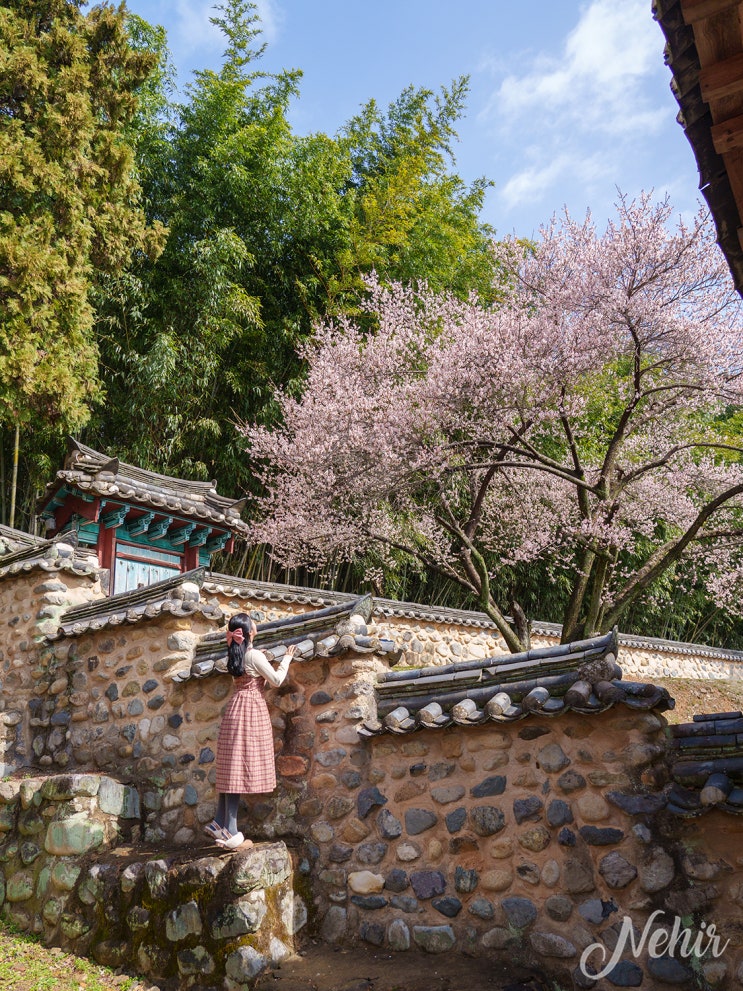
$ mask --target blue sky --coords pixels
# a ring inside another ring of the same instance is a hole
[[[664,38],[650,11],[650,0],[539,0],[532,4],[486,0],[258,0],[268,49],[263,61],[265,69],[298,68],[304,72],[300,97],[292,111],[292,124],[299,133],[335,132],[371,97],[386,107],[408,84],[436,89],[462,74],[471,76],[467,118],[461,123],[456,168],[467,181],[483,175],[495,182],[483,215],[499,232],[530,235],[564,206],[581,218],[589,207],[600,226],[612,214],[617,188],[631,195],[651,187],[659,197],[667,192],[678,211],[688,214],[696,207],[698,178],[691,149],[675,119],[677,107],[669,88],[670,74],[663,60]],[[128,0],[129,8],[147,20],[165,26],[181,86],[189,81],[193,69],[218,67],[224,46],[220,32],[209,23],[212,5],[198,0]]]

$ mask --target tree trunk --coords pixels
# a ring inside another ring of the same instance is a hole
[[[588,611],[585,620],[583,632],[583,638],[594,636],[599,624],[600,616],[603,611],[602,606],[602,599],[608,572],[609,562],[605,554],[602,554],[593,570]]]
[[[13,529],[15,522],[15,517],[16,499],[19,453],[19,445],[20,427],[17,421],[15,427],[11,489],[10,515],[8,525]]]
[[[496,605],[490,593],[489,577],[486,564],[481,554],[471,546],[462,548],[460,555],[466,575],[477,595],[481,609],[493,621],[511,653],[520,653],[527,649]]]
[[[513,619],[513,623],[518,638],[524,650],[529,650],[531,646],[531,636],[530,625],[525,613],[520,605],[516,600],[512,592],[511,599],[511,610]]]
[[[587,549],[580,564],[580,573],[576,578],[568,605],[564,614],[562,628],[562,643],[567,643],[577,639],[583,639],[577,633],[586,593],[596,557],[595,553],[592,549]]]

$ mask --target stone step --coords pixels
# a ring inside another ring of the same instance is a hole
[[[293,955],[295,934],[307,923],[307,905],[293,890],[294,868],[289,851],[283,842],[267,842],[229,852],[205,841],[200,849],[154,850],[121,839],[129,823],[139,823],[140,801],[136,789],[101,774],[65,774],[0,782],[0,911],[21,930],[42,936],[45,943],[95,958],[99,963],[145,975],[155,981],[247,988],[259,973]]]

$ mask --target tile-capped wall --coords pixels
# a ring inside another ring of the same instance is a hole
[[[714,811],[705,816],[704,828],[665,814],[667,740],[662,716],[617,708],[595,715],[532,716],[509,726],[490,724],[360,739],[356,726],[374,715],[374,682],[389,663],[377,656],[346,654],[294,663],[282,688],[267,692],[274,730],[279,785],[275,794],[250,798],[240,820],[254,838],[271,842],[293,835],[307,843],[308,879],[323,938],[331,942],[363,941],[398,952],[416,946],[428,951],[512,955],[565,981],[575,980],[579,954],[597,940],[610,952],[627,914],[638,928],[659,909],[670,928],[674,913],[694,927],[711,921],[730,943],[724,958],[700,960],[695,971],[711,984],[743,979],[740,926],[743,859],[737,851],[737,823]],[[198,610],[188,617],[160,613],[50,643],[34,642],[70,598],[97,595],[94,576],[25,574],[0,582],[3,641],[2,677],[15,691],[2,693],[2,731],[11,762],[33,764],[49,773],[79,769],[104,773],[138,790],[143,838],[151,844],[190,847],[214,811],[214,756],[219,719],[231,688],[229,676],[217,673],[181,682],[171,676],[190,664],[198,637],[219,627],[216,619]],[[391,635],[427,663],[490,655],[490,634],[479,627],[378,619],[368,632]],[[632,986],[692,981],[685,961],[658,962],[644,954],[613,975]],[[260,623],[319,605],[222,600],[218,602],[226,613],[248,609]],[[155,975],[163,962],[156,953],[140,967]],[[12,898],[28,889],[20,879],[11,887]],[[206,947],[203,966],[218,958]],[[180,968],[177,955],[168,957],[168,968]],[[201,967],[187,953],[183,967]]]

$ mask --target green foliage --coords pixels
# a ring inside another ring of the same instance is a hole
[[[142,257],[125,276],[108,280],[98,304],[102,376],[109,398],[87,439],[130,459],[164,471],[216,478],[225,492],[250,490],[253,478],[233,422],[273,422],[277,414],[273,393],[278,385],[299,384],[303,371],[296,346],[311,337],[314,322],[323,316],[357,310],[364,276],[374,267],[383,279],[424,280],[464,295],[475,287],[488,299],[492,291],[491,230],[477,219],[487,184],[482,180],[469,189],[451,169],[450,149],[464,105],[466,80],[438,93],[410,88],[383,115],[372,100],[338,135],[295,136],[288,121],[289,108],[299,92],[300,72],[266,73],[259,68],[263,48],[255,4],[228,0],[213,19],[226,38],[222,68],[197,72],[182,104],[169,102],[170,76],[162,36],[135,20],[130,26],[140,44],[155,52],[159,69],[151,76],[136,126],[138,163],[148,215],[169,226],[168,244],[155,264]]]
[[[426,89],[407,88],[384,116],[372,100],[343,129],[338,144],[351,163],[352,175],[344,196],[349,220],[349,242],[336,257],[339,269],[336,292],[359,295],[360,276],[374,268],[381,279],[408,282],[425,280],[433,290],[449,290],[462,297],[475,290],[486,303],[494,297],[493,268],[486,241],[495,231],[477,220],[489,182],[480,178],[469,189],[459,176],[447,170],[453,158],[451,147],[456,138],[456,123],[464,112],[468,82],[464,76],[437,95]]]
[[[77,4],[63,0],[40,0],[34,3],[14,3],[0,8],[0,237],[0,422],[33,422],[36,426],[71,427],[86,421],[92,401],[100,395],[91,289],[98,272],[120,272],[135,250],[155,254],[162,237],[159,228],[148,228],[137,204],[139,188],[134,175],[132,149],[122,134],[136,107],[135,89],[146,79],[152,65],[150,53],[133,51],[126,42],[123,11],[101,5],[83,16]]]

